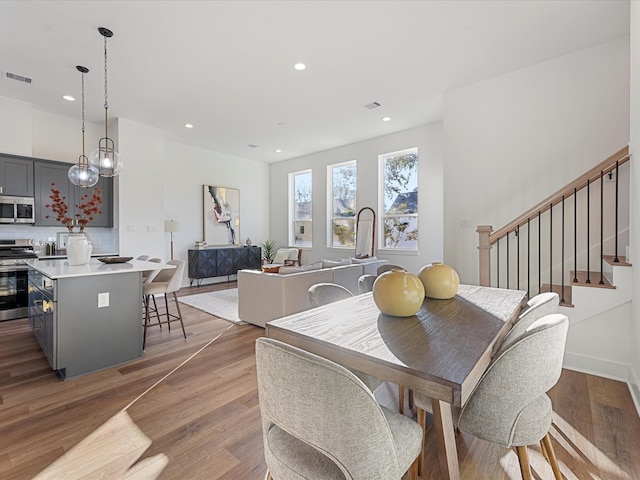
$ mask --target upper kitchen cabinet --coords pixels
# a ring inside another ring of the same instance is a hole
[[[17,156],[5,154],[0,154],[0,194],[17,196],[34,197],[34,164],[33,160]]]
[[[35,226],[60,226],[51,209],[45,206],[51,203],[51,190],[53,183],[60,192],[60,196],[66,197],[69,208],[69,216],[75,219],[75,204],[82,202],[82,196],[86,194],[90,196],[95,188],[99,188],[102,195],[103,202],[100,208],[102,213],[96,215],[87,227],[113,227],[113,178],[107,178],[101,177],[95,187],[87,188],[75,187],[68,179],[68,171],[71,165],[62,163],[35,161]]]

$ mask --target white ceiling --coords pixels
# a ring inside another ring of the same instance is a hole
[[[82,64],[91,70],[86,76],[86,108],[88,121],[102,123],[104,86],[103,38],[96,29],[104,25],[115,33],[108,43],[109,118],[121,117],[163,129],[170,139],[250,159],[273,162],[395,132],[441,119],[444,92],[629,34],[629,1],[602,0],[414,1],[0,1],[0,6],[0,70],[33,78],[31,86],[1,76],[0,96],[25,100],[45,111],[80,119],[80,102],[69,103],[60,98],[65,93],[80,98],[80,75],[74,67]],[[305,62],[308,68],[301,73],[293,69],[294,62]],[[370,111],[363,106],[376,100],[384,106]],[[192,123],[196,127],[188,131],[183,124]],[[382,116],[391,116],[391,122],[381,122]]]

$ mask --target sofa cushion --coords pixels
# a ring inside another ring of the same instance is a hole
[[[331,260],[323,259],[321,260],[322,264],[322,268],[330,268],[338,266],[350,265],[351,263],[351,259],[349,258],[343,258],[345,259],[337,260]]]
[[[289,274],[303,272],[313,270],[322,269],[322,262],[316,262],[308,265],[298,266],[281,266],[278,272],[280,274]]]

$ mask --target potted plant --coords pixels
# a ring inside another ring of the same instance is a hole
[[[276,242],[273,240],[268,240],[262,243],[262,257],[265,263],[272,263],[276,253]]]

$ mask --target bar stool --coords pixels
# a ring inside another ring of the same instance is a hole
[[[143,345],[143,351],[146,345],[146,337],[147,329],[152,326],[149,321],[150,317],[149,304],[150,298],[157,294],[163,294],[165,299],[166,321],[161,321],[156,308],[156,313],[159,325],[167,324],[170,332],[171,326],[171,322],[176,321],[180,322],[184,337],[186,341],[186,333],[176,293],[180,288],[185,266],[185,260],[172,260],[166,263],[177,268],[170,270],[161,270],[152,281],[143,284],[143,290],[145,301],[145,315]],[[167,297],[172,292],[174,301],[177,311],[177,315],[170,313]]]

